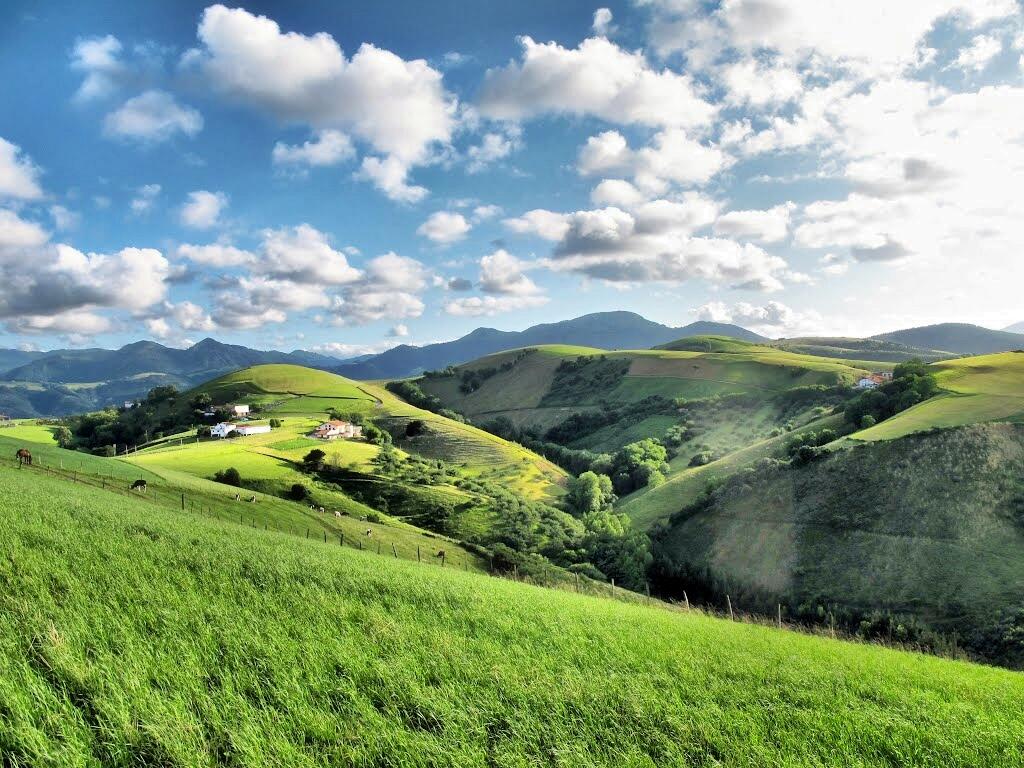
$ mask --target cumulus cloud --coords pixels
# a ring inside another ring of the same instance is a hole
[[[550,300],[545,296],[501,296],[487,295],[460,298],[451,300],[445,303],[444,308],[447,313],[456,316],[492,316],[516,310],[541,306]]]
[[[773,337],[788,335],[812,333],[821,330],[822,316],[815,311],[799,312],[778,301],[769,301],[762,305],[756,305],[745,302],[728,305],[723,302],[710,302],[698,308],[695,312],[699,320],[726,323],[733,323],[747,328],[763,335]]]
[[[210,229],[218,224],[222,211],[228,206],[228,197],[223,193],[204,190],[189,192],[187,201],[180,210],[180,221],[185,226],[196,229]]]
[[[272,159],[275,165],[300,165],[321,167],[337,165],[354,157],[355,149],[351,138],[340,130],[324,129],[316,132],[314,138],[299,145],[290,145],[280,142],[275,143],[272,153]]]
[[[21,218],[18,214],[10,210],[0,209],[0,264],[6,256],[15,259],[21,254],[43,245],[48,242],[50,235],[42,226],[35,222]]]
[[[510,230],[518,234],[533,235],[549,241],[558,241],[563,237],[568,229],[567,218],[565,214],[550,211],[543,209],[535,209],[513,218],[506,218],[502,223]]]
[[[179,133],[189,137],[198,133],[203,128],[203,118],[197,110],[178,103],[171,94],[160,90],[150,90],[126,101],[121,107],[107,115],[104,121],[104,133],[111,137],[148,143],[157,143],[169,140]]]
[[[788,234],[791,212],[797,207],[792,203],[786,203],[766,210],[738,210],[725,213],[714,223],[714,230],[716,234],[743,240],[753,240],[766,243],[775,243],[785,240]]]
[[[71,68],[84,73],[85,77],[75,95],[76,100],[84,102],[108,96],[116,90],[116,82],[123,72],[123,65],[119,59],[122,48],[121,42],[111,34],[103,37],[79,39],[71,52]]]
[[[479,145],[469,147],[467,151],[468,162],[467,171],[472,174],[480,172],[494,163],[507,157],[521,147],[521,134],[519,128],[510,125],[505,132],[489,132],[483,136]]]
[[[326,234],[307,224],[302,224],[296,227],[264,230],[260,257],[255,270],[274,278],[313,284],[341,285],[351,283],[359,279],[362,273],[348,264],[346,254],[332,247]]]
[[[427,238],[436,244],[447,245],[464,239],[472,227],[462,214],[445,211],[439,211],[434,213],[418,227],[417,234]]]
[[[623,136],[616,131],[607,131],[589,138],[579,153],[577,168],[582,175],[626,174],[632,176],[635,184],[647,192],[662,193],[672,184],[691,185],[703,185],[732,163],[732,159],[718,147],[694,140],[681,129],[670,129],[656,133],[649,145],[638,150],[631,149]]]
[[[666,69],[658,71],[651,68],[641,52],[628,52],[602,37],[586,39],[576,49],[567,49],[556,43],[540,43],[523,36],[521,60],[487,71],[479,100],[481,114],[492,119],[518,121],[546,114],[591,115],[618,124],[637,123],[650,126],[695,127],[708,125],[716,113],[716,108],[701,96],[689,76]]]
[[[205,245],[182,244],[177,247],[177,254],[179,258],[183,258],[198,264],[222,268],[239,266],[254,263],[258,257],[253,253],[228,244],[217,243]]]
[[[27,156],[22,153],[20,147],[0,137],[0,198],[10,198],[20,200],[37,200],[44,196],[39,182],[40,170]]]
[[[422,189],[406,182],[411,167],[428,162],[433,145],[449,143],[456,121],[456,100],[443,88],[442,75],[422,60],[406,61],[390,51],[365,43],[349,58],[329,33],[321,32],[311,35],[282,31],[274,20],[245,11],[213,4],[204,11],[197,33],[201,45],[184,56],[183,65],[200,71],[211,87],[229,97],[270,113],[284,121],[307,124],[318,129],[344,130],[368,144],[379,156],[365,158],[360,176],[375,183],[385,194],[406,202],[426,194],[412,191]]]
[[[56,229],[64,231],[76,228],[81,220],[81,215],[78,213],[69,209],[62,205],[56,204],[51,206],[49,210],[50,214],[53,219]]]
[[[334,298],[331,309],[334,324],[347,325],[359,325],[384,319],[402,319],[419,317],[426,308],[419,294],[426,288],[428,272],[425,267],[417,260],[401,256],[392,252],[374,258],[367,265],[363,279],[349,287],[341,295]]]
[[[787,267],[786,261],[752,244],[740,244],[728,239],[693,236],[694,231],[714,219],[715,206],[698,198],[684,204],[655,200],[631,213],[614,207],[566,214],[564,235],[557,242],[551,256],[543,262],[549,269],[576,273],[613,283],[629,284],[650,282],[679,283],[700,279],[737,288],[767,291],[780,290]]]
[[[520,296],[534,296],[540,294],[541,290],[524,272],[524,263],[503,249],[499,249],[481,258],[480,263],[480,288],[484,293]]]
[[[401,338],[408,337],[410,334],[409,328],[404,324],[400,323],[393,326],[388,332],[388,336],[392,338]]]

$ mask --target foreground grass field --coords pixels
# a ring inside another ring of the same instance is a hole
[[[824,765],[946,766],[1019,765],[1024,734],[1024,676],[1001,670],[531,587],[481,576],[416,565],[189,516],[33,472],[0,465],[0,736],[4,766],[160,765],[165,766],[603,766]]]

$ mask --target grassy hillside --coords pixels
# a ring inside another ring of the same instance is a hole
[[[596,766],[735,765],[808,765],[969,766],[1014,764],[1024,737],[1024,678],[1006,671],[554,591],[354,551],[156,508],[150,503],[11,467],[0,466],[0,580],[0,750],[7,765],[315,766],[320,765]]]
[[[920,359],[927,362],[952,357],[954,353],[939,350],[916,347],[901,343],[874,338],[863,339],[844,337],[804,337],[802,338],[782,339],[772,342],[772,346],[795,353],[813,355],[839,359],[858,360],[867,360],[894,363],[915,359]]]
[[[938,362],[931,365],[943,393],[871,428],[854,434],[854,439],[870,441],[894,439],[908,434],[938,427],[950,427],[990,421],[1024,421],[1024,352],[1007,352]]]
[[[676,513],[657,544],[669,580],[695,591],[703,589],[719,600],[727,590],[735,603],[768,611],[780,600],[793,611],[809,615],[824,609],[856,623],[873,611],[886,611],[948,634],[956,631],[962,643],[1003,663],[1024,664],[1024,643],[1014,640],[1013,617],[1024,605],[1024,425],[997,424],[972,426],[858,446],[804,467],[772,466],[744,471],[709,497]],[[1012,624],[999,630],[1001,620]]]
[[[770,394],[801,386],[851,383],[867,370],[848,361],[834,361],[809,355],[797,355],[769,347],[722,337],[694,337],[670,345],[684,348],[609,352],[579,347],[542,346],[523,356],[519,349],[494,355],[455,368],[447,375],[425,377],[418,382],[424,390],[440,398],[444,404],[480,422],[503,415],[520,424],[535,424],[548,427],[572,413],[594,408],[603,402],[632,403],[653,395],[669,398],[699,399],[719,395],[746,393]],[[468,393],[462,385],[465,376],[479,371],[492,372]],[[581,358],[595,363],[561,375],[559,370]],[[619,377],[608,376],[607,366],[597,363],[603,357],[612,364],[622,364]]]

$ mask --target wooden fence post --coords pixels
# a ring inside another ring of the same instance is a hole
[[[421,562],[421,558],[420,545],[417,545],[417,562],[419,563]]]
[[[326,545],[327,541],[327,533],[325,528],[324,533],[324,542]]]
[[[362,538],[358,539],[358,547],[361,552],[363,548]]]
[[[441,558],[441,566],[443,567],[445,566],[445,562],[446,556],[444,552],[445,551],[442,551]]]
[[[685,607],[688,612],[690,609],[690,605],[686,591],[684,589],[683,593]]]
[[[726,595],[727,601],[728,611],[730,620],[734,620],[734,615],[730,597],[728,594]]]
[[[377,554],[379,555],[381,552],[381,542],[378,540]]]
[[[185,495],[183,492],[181,495],[181,509],[184,510],[185,508]]]
[[[778,630],[782,628],[781,604],[780,602],[777,606],[777,624]]]
[[[574,573],[574,585],[576,593],[580,593],[579,580],[579,575],[578,573]]]
[[[394,556],[397,560],[398,556],[396,546],[392,541],[392,548]]]

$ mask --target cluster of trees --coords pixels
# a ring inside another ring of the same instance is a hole
[[[785,446],[785,452],[793,466],[802,466],[810,463],[825,455],[824,446],[838,438],[838,434],[832,429],[826,428],[817,432],[809,431],[798,434],[788,440]]]
[[[466,423],[466,419],[463,415],[445,407],[439,398],[423,391],[421,387],[413,381],[399,380],[386,383],[386,389],[412,405],[438,414],[445,417],[459,422]]]
[[[665,475],[669,470],[667,462],[667,451],[664,445],[654,439],[648,438],[628,444],[612,455],[606,471],[616,492],[620,495],[625,495],[643,487],[660,485],[665,479]],[[605,469],[599,466],[594,469]]]
[[[912,360],[900,364],[895,367],[892,380],[872,390],[865,391],[849,402],[844,411],[844,417],[847,422],[858,428],[868,428],[938,394],[939,388],[935,377],[927,364],[919,360]]]
[[[126,409],[111,408],[66,418],[62,424],[68,431],[60,435],[63,447],[87,450],[101,455],[114,454],[115,446],[138,445],[189,428],[194,421],[195,415],[184,407],[177,389],[173,385],[155,387],[134,408]]]
[[[581,402],[591,401],[595,392],[609,392],[617,386],[628,372],[630,360],[620,358],[609,358],[605,355],[579,356],[573,360],[563,360],[555,371],[550,389],[541,401],[541,405],[577,404]]]

